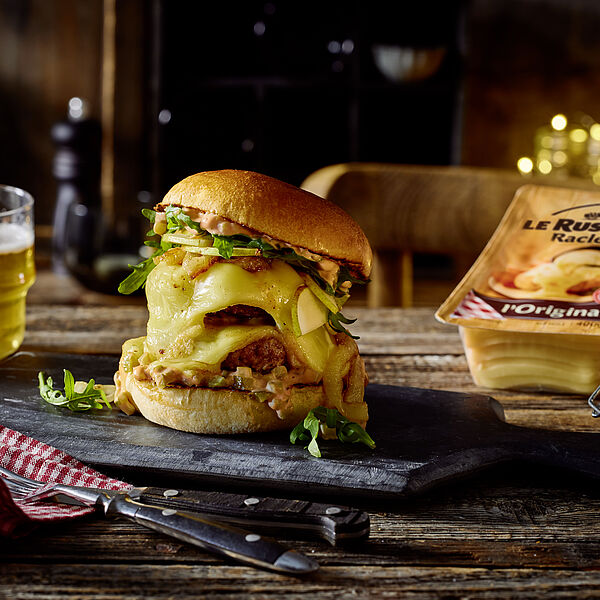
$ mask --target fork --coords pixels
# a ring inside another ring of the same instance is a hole
[[[85,505],[102,509],[106,516],[117,515],[125,516],[147,527],[210,551],[225,555],[244,563],[280,572],[299,574],[315,571],[319,566],[317,562],[293,550],[289,550],[274,540],[263,538],[259,535],[213,521],[199,515],[143,504],[134,499],[140,496],[145,488],[136,488],[120,491],[72,486],[58,483],[46,484],[19,475],[0,466],[0,476],[15,499],[28,501],[40,500],[53,497],[60,501]]]
[[[134,488],[124,491],[117,491],[66,485],[58,483],[44,483],[17,474],[12,471],[0,466],[0,476],[14,498],[19,500],[26,499],[27,503],[54,497],[60,500],[62,495],[69,500],[75,500],[77,504],[94,505],[98,502],[98,494],[102,492],[111,495],[126,495],[132,498],[139,498],[143,492],[144,488]]]

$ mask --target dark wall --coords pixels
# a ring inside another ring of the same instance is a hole
[[[460,80],[459,60],[456,50],[457,25],[461,3],[379,2],[375,0],[258,2],[183,3],[163,1],[162,105],[170,111],[172,119],[162,129],[162,165],[165,169],[163,182],[166,186],[195,171],[228,167],[255,169],[298,184],[310,173],[325,164],[355,160],[443,164],[450,163],[456,98]],[[378,43],[422,49],[443,48],[444,56],[439,69],[426,81],[390,80],[377,68],[373,52]]]
[[[0,183],[15,185],[29,190],[37,200],[36,217],[39,223],[50,223],[55,196],[51,165],[54,149],[50,137],[50,129],[53,123],[66,115],[67,101],[74,96],[83,96],[88,99],[91,116],[99,117],[102,19],[102,0],[0,0]]]

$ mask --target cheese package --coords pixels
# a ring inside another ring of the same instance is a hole
[[[600,193],[542,186],[526,185],[518,190],[496,231],[471,269],[436,313],[437,320],[458,325],[468,363],[474,382],[478,385],[491,388],[541,390],[589,394],[600,384]]]

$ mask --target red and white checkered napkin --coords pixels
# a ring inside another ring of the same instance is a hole
[[[20,475],[46,483],[57,483],[114,490],[122,490],[131,489],[131,485],[122,481],[108,477],[86,466],[64,452],[8,428],[0,425],[0,465]],[[62,504],[47,500],[43,501],[28,501],[26,497],[22,499],[13,499],[0,475],[0,536],[18,536],[29,532],[37,523],[55,521],[78,517],[92,513],[95,509],[90,507]]]
[[[471,290],[465,296],[461,302],[454,311],[451,316],[456,317],[485,319],[496,320],[503,320],[506,318],[498,312],[491,306],[478,296]]]

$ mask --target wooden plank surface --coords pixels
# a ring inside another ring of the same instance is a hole
[[[321,541],[292,541],[288,544],[317,559],[323,565],[316,575],[299,579],[241,567],[125,521],[108,521],[92,518],[44,528],[22,540],[0,540],[0,598],[212,598],[287,598],[383,598],[594,598],[600,588],[600,488],[595,481],[544,468],[534,470],[517,465],[500,467],[417,498],[391,503],[359,501],[372,517],[370,541],[352,548],[334,548]],[[355,327],[372,382],[472,392],[491,392],[473,386],[456,330],[434,322],[432,309],[352,309],[359,318]],[[142,306],[50,306],[42,303],[29,305],[25,350],[54,350],[117,354],[124,338],[144,334],[145,310]],[[509,422],[543,428],[599,431],[600,422],[592,419],[584,397],[497,391],[491,394],[503,403]]]
[[[599,528],[595,520],[600,504],[598,493],[591,498],[585,487],[577,483],[548,486],[548,474],[525,478],[513,473],[501,472],[395,507],[372,509],[372,540],[354,548],[332,548],[322,543],[295,541],[287,543],[318,560],[323,566],[317,574],[301,580],[242,568],[124,521],[86,520],[40,531],[32,537],[0,545],[0,592],[11,598],[107,598],[216,597],[298,597],[309,592],[325,598],[367,597],[464,598],[504,598],[593,597],[600,584],[597,571],[600,561]],[[528,490],[527,496],[516,484]]]

